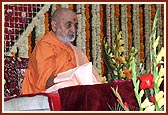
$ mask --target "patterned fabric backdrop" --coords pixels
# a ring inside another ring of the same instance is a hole
[[[78,25],[77,38],[74,44],[78,47],[84,52],[85,52],[89,60],[93,62],[93,65],[97,68],[97,72],[103,77],[106,73],[106,66],[104,62],[103,53],[103,41],[106,37],[111,47],[112,45],[112,39],[114,39],[115,21],[117,23],[119,31],[122,31],[122,36],[125,42],[124,46],[126,50],[124,55],[128,55],[130,47],[135,46],[138,50],[138,54],[136,58],[140,61],[137,62],[138,66],[145,57],[149,57],[149,47],[150,35],[152,31],[152,26],[155,14],[158,9],[159,15],[157,30],[157,35],[161,36],[161,40],[159,43],[160,48],[164,46],[164,4],[51,4],[4,4],[4,25],[4,77],[5,81],[4,88],[4,94],[6,97],[16,95],[20,95],[20,89],[23,77],[24,71],[27,66],[28,59],[39,37],[43,36],[47,32],[51,30],[50,23],[52,14],[54,10],[63,7],[69,8],[73,10],[77,13],[78,21]],[[151,68],[147,64],[151,60],[147,58],[145,63],[146,63],[145,69]]]

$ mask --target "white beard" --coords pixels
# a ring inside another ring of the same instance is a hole
[[[68,36],[68,35],[62,33],[64,32],[60,31],[62,30],[58,28],[57,32],[57,36],[59,39],[60,40],[65,44],[69,44],[75,40],[76,35],[77,34],[73,33],[72,34]]]

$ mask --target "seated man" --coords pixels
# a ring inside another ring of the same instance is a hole
[[[69,70],[87,63],[89,62],[85,54],[75,46],[71,44],[75,39],[77,30],[77,26],[78,22],[76,14],[72,11],[66,8],[60,8],[54,12],[53,17],[52,15],[51,26],[52,30],[45,35],[41,38],[39,40],[36,44],[36,45],[29,60],[28,67],[26,70],[25,75],[22,86],[22,94],[39,93],[46,90],[47,89],[55,84],[54,81],[58,74]],[[97,83],[101,83],[101,81],[100,77],[96,72],[94,68],[93,69],[93,76],[94,78]],[[84,77],[86,76],[81,76]]]

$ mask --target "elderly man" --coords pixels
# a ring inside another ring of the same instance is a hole
[[[77,18],[76,13],[75,13],[69,9],[65,8],[61,8],[57,10],[53,13],[53,14],[51,22],[51,26],[52,30],[45,35],[41,38],[40,38],[35,47],[29,60],[28,67],[26,70],[25,75],[22,86],[22,94],[38,93],[42,91],[44,91],[55,84],[54,81],[58,74],[82,65],[89,62],[85,54],[75,46],[71,44],[75,39],[76,35],[78,22]],[[95,78],[94,78],[96,82],[100,82],[101,84],[101,80],[99,76],[96,72],[94,68],[92,70]]]

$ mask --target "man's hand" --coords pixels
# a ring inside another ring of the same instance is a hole
[[[54,80],[55,76],[52,74],[49,78],[46,83],[46,89],[48,89],[50,87],[54,85]]]

